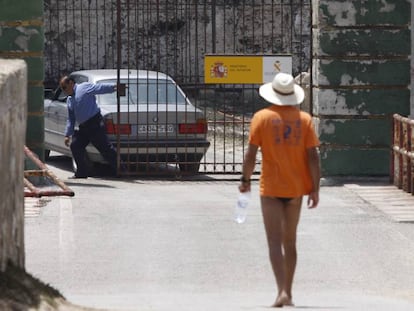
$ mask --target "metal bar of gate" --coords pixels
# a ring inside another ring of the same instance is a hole
[[[414,130],[413,132],[414,124],[414,120],[394,113],[393,120],[393,145],[392,149],[393,153],[391,158],[392,162],[391,169],[392,167],[392,178],[394,185],[401,189],[414,195]]]
[[[167,73],[182,87],[193,104],[208,116],[210,146],[206,157],[201,161],[201,173],[240,173],[242,161],[241,154],[245,149],[249,123],[248,118],[261,107],[257,94],[258,85],[208,85],[204,83],[203,57],[207,54],[260,55],[290,53],[294,60],[294,75],[310,69],[312,51],[310,25],[312,10],[311,0],[237,1],[188,1],[116,0],[71,1],[50,0],[45,2],[45,70],[47,83],[52,83],[61,72],[98,68],[117,69],[117,87],[121,82],[121,68],[136,69],[149,69]],[[121,140],[120,133],[116,131],[116,148],[120,151]],[[128,158],[122,159],[118,151],[117,167]],[[117,90],[117,105],[118,112],[122,102]],[[131,152],[131,163],[137,150],[127,146]],[[121,117],[119,111],[114,121],[120,123]],[[159,158],[166,164],[178,164],[173,160],[165,161]],[[308,88],[312,96],[312,86]]]
[[[121,0],[117,0],[117,19],[116,23],[117,31],[116,30],[117,36],[117,89],[116,93],[117,103],[117,126],[119,127],[121,122],[120,121],[120,94],[121,96],[120,87],[120,72],[122,59],[121,48],[122,50],[121,29]],[[120,131],[116,131],[117,145],[117,170],[119,174],[121,166],[120,161],[121,161],[120,156]]]

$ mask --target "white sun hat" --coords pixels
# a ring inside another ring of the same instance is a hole
[[[298,85],[296,83],[292,75],[284,73],[277,73],[274,78],[273,81],[262,85],[259,89],[260,96],[270,103],[277,105],[284,106],[291,106],[298,105],[304,101],[305,95],[304,90]]]

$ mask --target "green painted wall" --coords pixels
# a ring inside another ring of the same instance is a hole
[[[26,61],[28,68],[28,85],[21,87],[27,89],[28,95],[28,114],[26,140],[26,145],[33,151],[43,160],[44,146],[43,93],[44,67],[43,51],[44,47],[43,6],[43,0],[0,0],[0,58],[21,59]],[[30,162],[25,165],[30,166]]]
[[[359,1],[343,0],[339,1],[317,0],[313,2],[314,19],[313,24],[313,112],[322,144],[321,149],[323,175],[389,175],[392,120],[391,116],[395,113],[406,115],[410,114],[410,70],[411,36],[410,28],[411,18],[411,2],[404,0],[371,0]]]

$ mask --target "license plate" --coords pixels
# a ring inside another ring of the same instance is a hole
[[[171,124],[152,124],[148,125],[139,125],[138,128],[138,132],[139,134],[146,133],[173,133],[174,131],[174,126]]]

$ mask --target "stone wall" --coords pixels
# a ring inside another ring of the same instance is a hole
[[[313,113],[317,121],[321,143],[322,167],[325,175],[389,175],[392,128],[392,114],[397,113],[408,115],[410,111],[410,65],[411,43],[410,22],[411,2],[406,0],[370,0],[358,1],[344,0],[340,1],[318,0],[314,2],[313,33]]]
[[[26,122],[27,114],[27,71],[25,62],[22,60],[8,60],[0,59],[0,147],[0,221],[0,271],[4,271],[6,267],[7,262],[11,261],[15,266],[24,268],[24,187],[23,183],[24,169],[24,154],[23,149],[25,141]]]
[[[204,83],[204,54],[293,54],[295,75],[309,69],[310,49],[310,1],[303,0],[289,1],[276,0],[259,2],[255,1],[194,1],[182,0],[172,1],[139,0],[127,2],[122,1],[120,31],[122,39],[122,68],[135,68],[161,71],[169,74],[180,84],[189,84]],[[46,86],[54,86],[61,75],[74,70],[117,67],[117,4],[116,0],[74,1],[45,0],[45,58]]]

